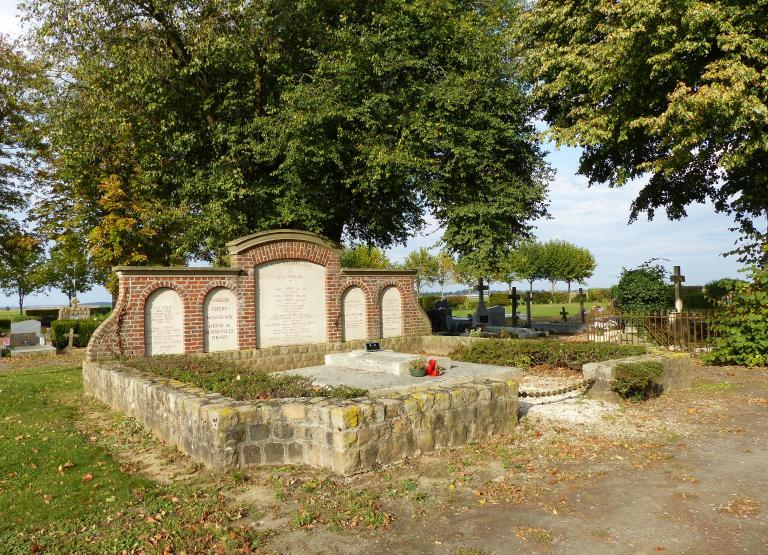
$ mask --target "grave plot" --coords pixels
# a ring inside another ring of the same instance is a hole
[[[210,467],[222,470],[257,465],[301,463],[328,468],[346,476],[393,464],[412,456],[508,432],[517,424],[517,370],[451,362],[445,355],[461,342],[431,342],[429,320],[416,301],[414,272],[399,270],[342,269],[339,245],[304,231],[280,230],[251,235],[229,243],[230,268],[117,268],[120,290],[116,309],[92,336],[84,365],[84,391],[147,425],[154,433]],[[203,370],[152,373],[153,364],[127,366],[118,360],[151,360],[158,356],[203,355],[222,364],[209,375]],[[404,373],[419,351],[431,351],[447,372],[442,376],[416,379]],[[322,365],[317,381],[266,373]],[[390,353],[352,353],[366,342],[380,342]],[[243,371],[232,384],[232,361],[237,360]],[[249,390],[257,376],[261,383]]]

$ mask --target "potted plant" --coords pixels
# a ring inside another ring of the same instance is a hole
[[[409,371],[411,376],[416,377],[424,377],[426,374],[426,361],[423,356],[413,360],[409,365]]]

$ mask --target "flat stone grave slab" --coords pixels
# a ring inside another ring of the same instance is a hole
[[[520,339],[529,339],[546,335],[546,332],[534,330],[528,328],[504,326],[485,326],[484,330],[489,333],[499,335],[502,331],[506,331],[507,333],[516,335]]]
[[[21,355],[34,354],[39,354],[52,353],[56,352],[56,348],[51,345],[35,345],[33,346],[20,346],[11,348],[11,352]]]
[[[435,377],[415,377],[361,369],[356,369],[335,365],[318,366],[284,371],[289,374],[309,377],[316,386],[345,386],[367,389],[370,397],[381,397],[391,393],[400,393],[438,387],[455,386],[480,380],[490,379],[495,380],[519,380],[524,372],[518,368],[453,361],[443,375]]]
[[[418,359],[421,355],[389,351],[372,351],[354,350],[356,351],[331,353],[325,355],[325,366],[338,366],[352,369],[386,373],[401,376],[410,376],[409,366],[412,361]],[[444,356],[423,355],[427,359],[436,359],[439,365],[446,369],[451,367],[451,359]]]

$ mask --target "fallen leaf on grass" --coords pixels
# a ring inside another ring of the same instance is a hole
[[[83,474],[82,481],[84,482],[88,482],[92,480],[93,480],[93,475],[89,473],[84,475]]]

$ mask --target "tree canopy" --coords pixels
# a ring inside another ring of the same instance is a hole
[[[440,276],[440,264],[438,256],[432,255],[426,248],[422,247],[409,253],[404,260],[403,267],[407,269],[416,271],[415,282],[417,293],[420,294],[422,286],[436,282]]]
[[[683,218],[690,203],[712,201],[716,209],[733,215],[745,238],[753,238],[739,250],[747,259],[768,256],[760,247],[768,238],[764,232],[768,199],[768,0],[737,2],[729,0],[633,0],[609,3],[599,0],[537,0],[523,18],[518,41],[535,85],[533,94],[542,118],[551,125],[550,134],[559,143],[584,147],[579,169],[591,182],[619,186],[647,174],[651,175],[632,204],[631,221],[643,212],[652,218],[656,209],[664,208],[671,219]]]
[[[392,268],[392,264],[383,250],[376,247],[363,245],[357,245],[352,247],[346,247],[342,250],[341,259],[342,267],[351,268],[361,268],[384,269]]]
[[[431,214],[443,228],[447,250],[494,263],[500,253],[530,232],[531,222],[545,213],[548,172],[531,119],[531,110],[508,35],[520,11],[517,0],[473,2],[450,0],[325,1],[211,2],[167,0],[87,0],[73,4],[65,0],[28,0],[22,5],[35,30],[35,50],[59,75],[47,109],[52,161],[57,171],[48,212],[66,209],[89,238],[96,265],[179,262],[194,257],[214,261],[228,239],[263,229],[285,227],[312,230],[339,241],[387,246],[404,242]]]

